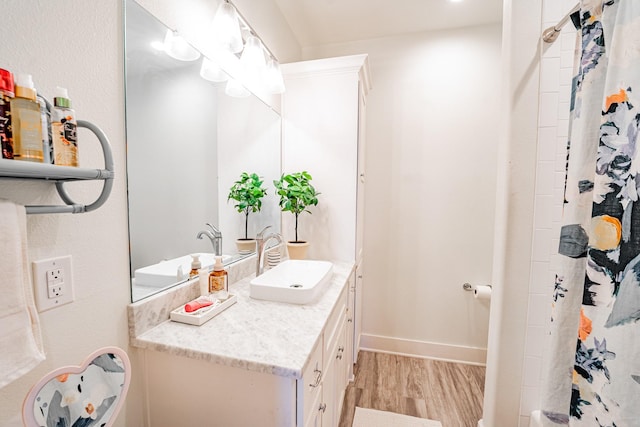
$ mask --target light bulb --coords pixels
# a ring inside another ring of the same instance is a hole
[[[185,39],[172,30],[168,29],[165,36],[164,43],[164,49],[167,54],[173,58],[183,61],[195,61],[200,57],[200,53],[197,50],[187,43]]]
[[[237,53],[241,51],[243,47],[242,38],[236,10],[230,3],[224,2],[218,7],[212,23],[212,31],[213,43],[222,48],[232,53]]]
[[[205,57],[204,56],[200,71],[200,76],[205,79],[214,82],[223,82],[228,80],[228,75],[222,70],[218,64]]]
[[[230,78],[227,83],[225,90],[225,93],[230,96],[240,98],[249,97],[250,93],[247,89],[236,80],[232,78]]]
[[[270,59],[267,64],[265,76],[265,80],[267,91],[272,94],[281,94],[285,91],[285,87],[283,77],[278,63],[275,59]]]

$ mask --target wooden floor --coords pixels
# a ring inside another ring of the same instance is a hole
[[[485,367],[371,352],[361,352],[355,370],[355,380],[347,387],[339,427],[351,427],[356,406],[393,412],[440,421],[443,427],[477,427],[477,422],[482,416],[482,405],[485,371]]]

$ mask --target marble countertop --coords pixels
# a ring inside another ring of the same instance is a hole
[[[288,377],[301,378],[311,353],[353,269],[353,263],[334,263],[332,279],[324,293],[313,304],[299,305],[258,300],[249,297],[249,282],[254,276],[249,276],[231,285],[229,291],[239,299],[235,304],[201,326],[196,326],[170,321],[165,321],[139,335],[131,337],[132,346],[244,369]]]

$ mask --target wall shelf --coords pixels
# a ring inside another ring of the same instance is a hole
[[[28,214],[67,213],[82,213],[94,210],[103,205],[110,195],[115,175],[113,157],[109,141],[102,130],[90,122],[78,120],[76,126],[88,129],[96,135],[102,147],[105,165],[104,169],[95,169],[60,166],[49,164],[0,159],[0,178],[33,179],[52,181],[65,205],[37,205],[25,207]],[[64,187],[64,182],[79,181],[85,180],[103,180],[104,182],[101,194],[93,203],[86,205],[75,203],[70,197]]]

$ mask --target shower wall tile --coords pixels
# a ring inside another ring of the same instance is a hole
[[[556,131],[555,127],[548,127],[544,128],[540,128],[538,135],[538,144],[537,157],[539,161],[555,161],[556,157],[556,146],[557,142]]]
[[[537,357],[525,356],[525,366],[528,367],[524,370],[523,383],[526,386],[539,386],[541,378],[540,377],[542,358]]]
[[[551,300],[546,294],[532,294],[529,299],[528,310],[528,324],[532,326],[545,326],[550,316]]]
[[[557,1],[550,2],[545,0],[544,5],[542,19],[544,23],[543,28],[554,25],[562,18],[564,11],[562,7],[561,2]]]
[[[540,398],[541,386],[524,386],[522,393],[521,415],[530,415],[533,410],[539,409],[540,405]]]
[[[548,161],[539,161],[537,169],[535,187],[535,195],[552,195],[555,183],[555,163]]]
[[[569,124],[569,120],[567,119],[562,119],[558,118],[556,123],[555,123],[557,131],[557,136],[562,137],[568,137]]]
[[[548,294],[553,285],[554,276],[549,269],[549,263],[545,262],[536,261],[532,262],[530,285],[529,283],[529,291],[530,295],[537,294]]]
[[[560,76],[556,71],[560,66],[560,58],[553,57],[551,58],[543,58],[541,62],[540,87],[540,92],[558,92],[560,85]]]
[[[552,229],[553,216],[554,212],[553,207],[553,201],[551,195],[537,195],[535,198],[534,219],[535,223],[542,229]]]
[[[575,45],[575,30],[570,21],[564,28],[558,40],[550,46],[543,43],[540,59],[540,72],[537,161],[535,199],[531,269],[528,291],[528,319],[525,340],[520,407],[520,427],[529,427],[529,418],[532,410],[540,409],[542,367],[549,363],[549,322],[554,278],[561,258],[557,253],[563,205],[566,161],[566,149],[569,130],[569,107],[573,70],[573,61]],[[555,24],[575,5],[577,0],[543,0],[543,23],[540,31]]]
[[[527,326],[527,335],[525,341],[525,357],[529,356],[534,357],[542,357],[545,351],[544,347],[546,342],[545,339],[545,328],[541,326]]]
[[[535,229],[533,237],[533,242],[532,261],[546,262],[548,263],[550,259],[550,244],[552,236],[552,231],[549,229]]]
[[[569,120],[569,115],[570,111],[569,110],[570,106],[569,102],[559,102],[558,117],[559,120]]]
[[[554,92],[544,92],[540,94],[539,127],[551,126],[555,126],[558,120],[558,91]]]

